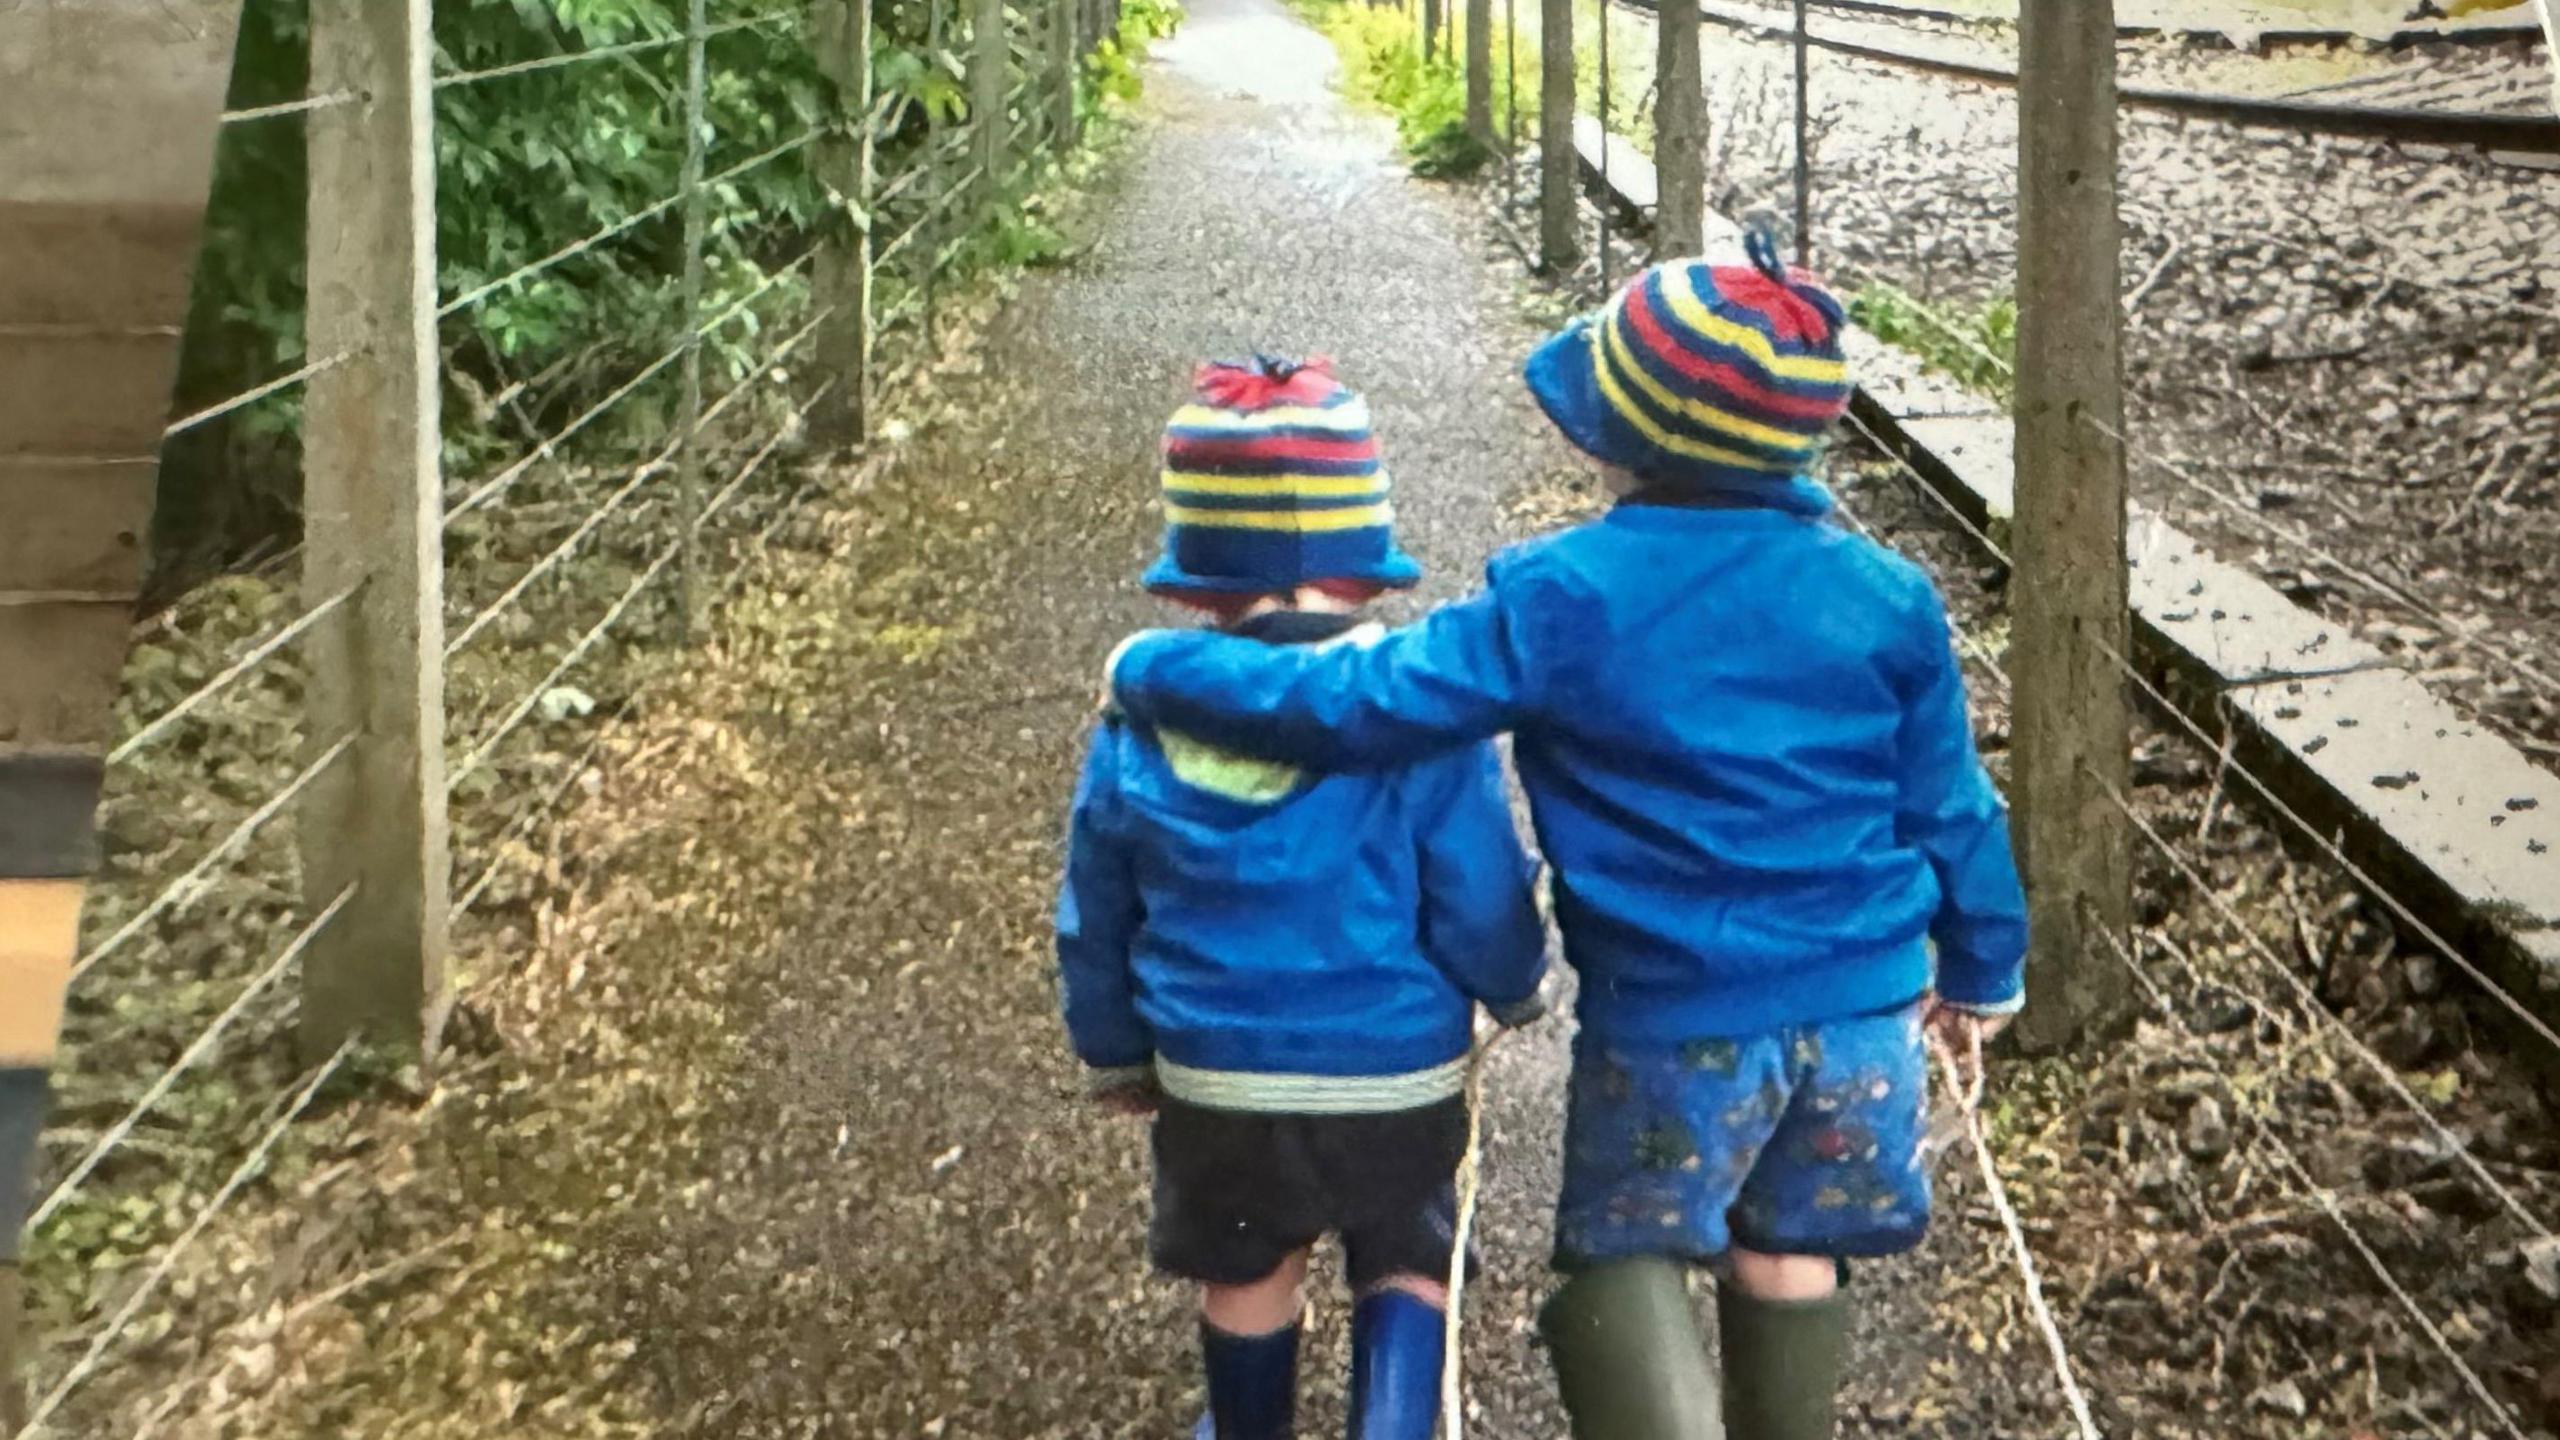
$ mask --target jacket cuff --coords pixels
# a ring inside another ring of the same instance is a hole
[[[1152,629],[1137,632],[1124,638],[1110,652],[1105,663],[1104,701],[1106,710],[1115,713],[1124,709],[1120,689],[1120,671],[1123,663],[1133,649],[1143,642],[1158,636],[1177,632]]]
[[[2005,1000],[1986,1002],[1965,1001],[1941,996],[1940,1003],[1942,1007],[1977,1017],[1992,1018],[2013,1015],[2022,1012],[2026,1003],[2026,997],[2022,989]]]

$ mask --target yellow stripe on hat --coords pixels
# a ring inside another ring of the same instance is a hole
[[[1849,376],[1845,362],[1813,356],[1779,356],[1765,332],[1714,315],[1693,287],[1694,266],[1676,265],[1660,267],[1663,292],[1676,318],[1710,339],[1748,352],[1774,375],[1791,380],[1829,384],[1844,384]]]
[[[1607,350],[1634,379],[1639,387],[1660,406],[1715,429],[1757,443],[1807,456],[1815,449],[1813,437],[1775,427],[1672,392],[1634,357],[1623,336],[1623,318],[1615,305],[1601,327]]]
[[[1362,476],[1307,476],[1301,475],[1233,476],[1167,471],[1160,478],[1164,491],[1237,496],[1383,497],[1391,485],[1385,472]]]
[[[1800,467],[1794,461],[1776,461],[1704,443],[1662,428],[1619,387],[1610,368],[1596,351],[1597,339],[1591,360],[1599,387],[1617,414],[1658,446],[1679,455],[1717,465],[1780,474],[1789,473]]]
[[[1371,417],[1365,400],[1357,399],[1332,408],[1281,407],[1249,412],[1234,411],[1197,404],[1186,404],[1175,412],[1168,427],[1253,432],[1285,427],[1352,433],[1367,432],[1371,427]]]
[[[1227,528],[1318,533],[1386,526],[1393,522],[1393,507],[1384,503],[1366,506],[1302,511],[1232,511],[1190,508],[1167,504],[1164,512],[1168,523],[1209,528]]]

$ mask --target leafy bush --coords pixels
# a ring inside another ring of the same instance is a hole
[[[1300,11],[1332,40],[1343,59],[1345,91],[1355,99],[1378,107],[1395,116],[1400,142],[1416,175],[1456,178],[1474,172],[1492,153],[1465,126],[1465,76],[1459,63],[1422,55],[1415,21],[1398,5],[1370,5],[1360,0],[1297,0]]]
[[[674,43],[612,58],[441,88],[436,95],[438,289],[449,298],[501,277],[674,194],[682,167],[685,46]],[[682,215],[675,207],[537,278],[500,291],[443,324],[449,469],[460,475],[526,448],[671,347],[682,329]],[[183,413],[304,364],[305,127],[299,119],[230,125],[223,133],[177,391]],[[300,392],[289,390],[179,439],[167,452],[155,543],[160,596],[289,541],[298,523]],[[717,174],[805,133],[840,109],[814,61],[802,7],[762,0],[711,0],[712,26],[772,16],[709,40],[707,174]],[[433,19],[438,73],[462,72],[683,34],[687,0],[439,0]],[[805,148],[710,188],[706,304],[716,313],[747,294],[812,245],[826,205]],[[877,137],[879,173],[893,180],[919,155],[931,116],[950,121],[966,110],[964,70],[956,54],[929,50],[926,0],[877,0],[872,61],[875,85],[907,100],[893,129]],[[234,108],[289,102],[308,93],[308,0],[248,0],[230,94]],[[742,374],[770,342],[750,315],[709,346],[713,376]],[[630,404],[633,425],[664,421],[672,372]],[[806,292],[800,278],[772,290],[757,310],[781,315]],[[1131,5],[1142,30],[1168,13],[1158,0]]]
[[[1880,283],[1864,288],[1851,303],[1851,317],[1882,340],[1917,353],[1926,363],[1973,389],[1999,399],[2004,406],[2014,400],[2017,308],[2013,299],[2004,296],[1971,313],[1952,313],[1929,305],[1892,286]]]
[[[1085,62],[1078,98],[1079,115],[1086,125],[1102,119],[1112,105],[1134,102],[1143,89],[1138,69],[1153,41],[1170,36],[1184,17],[1183,8],[1173,0],[1124,0],[1114,35],[1104,38]]]

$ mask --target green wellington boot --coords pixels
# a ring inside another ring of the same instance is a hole
[[[1715,1378],[1689,1302],[1682,1266],[1668,1259],[1644,1258],[1604,1263],[1575,1273],[1541,1311],[1540,1322],[1576,1440],[1721,1440]]]
[[[1718,1286],[1718,1308],[1727,1423],[1734,1440],[1830,1440],[1834,1436],[1836,1403],[1847,1345],[1849,1302],[1845,1290],[1815,1302],[1758,1300],[1729,1283]]]

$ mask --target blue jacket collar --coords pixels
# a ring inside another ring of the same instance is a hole
[[[1233,626],[1230,633],[1275,645],[1296,645],[1320,643],[1339,637],[1361,624],[1357,615],[1285,610],[1277,610],[1251,617]]]
[[[1618,501],[1613,517],[1631,512],[1664,511],[1766,512],[1804,519],[1822,519],[1832,512],[1836,504],[1828,489],[1808,476],[1795,476],[1776,482],[1763,475],[1725,485],[1691,478],[1654,482]]]

